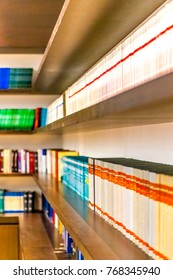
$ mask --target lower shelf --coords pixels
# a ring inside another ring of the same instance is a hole
[[[120,232],[114,228],[96,213],[90,210],[86,202],[82,200],[79,196],[49,175],[39,173],[41,174],[26,174],[32,176],[48,201],[69,233],[76,245],[82,253],[86,260],[148,260],[152,258],[148,255],[128,239]],[[30,214],[22,214],[20,218],[22,230],[24,234],[23,237],[24,247],[31,244],[37,243],[35,236],[37,237],[39,245],[39,236],[42,237],[41,231],[33,233],[33,240],[30,240],[29,235],[27,235],[28,230],[32,230],[33,222],[37,230],[38,218],[34,215],[35,222],[32,217],[26,219]],[[46,259],[56,259],[55,255],[47,256],[46,250],[44,241],[43,243],[42,250],[42,257]],[[31,249],[26,249],[25,252],[28,250],[28,255],[27,259],[32,259],[31,257],[35,252],[33,246],[33,253]],[[13,174],[5,174],[3,176],[13,176]],[[43,232],[45,231],[44,227],[42,224]],[[20,176],[20,173],[15,175]],[[30,225],[32,220],[32,227]],[[29,219],[30,223],[28,223]]]
[[[57,182],[55,179],[48,175],[43,174],[39,174],[33,176],[33,177],[41,189],[46,198],[49,202],[73,239],[78,248],[80,249],[86,259],[91,260],[145,260],[152,259],[144,252],[117,230],[113,228],[110,224],[103,220],[100,216],[89,209],[87,203],[83,201],[72,191],[66,187],[60,182]]]

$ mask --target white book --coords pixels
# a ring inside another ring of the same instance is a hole
[[[89,187],[89,204],[88,204],[90,209],[93,210],[95,209],[95,173],[94,175],[95,171],[95,162],[94,158],[90,158],[88,159],[89,167],[89,175],[88,179]]]
[[[51,174],[51,150],[49,149],[47,149],[46,165],[47,173],[47,174]]]
[[[26,173],[26,150],[25,149],[21,149],[20,151],[21,155],[21,173]]]
[[[38,157],[38,173],[42,173],[43,170],[42,165],[42,149],[37,149]]]
[[[4,149],[4,153],[3,164],[4,173],[11,173],[12,171],[12,156],[11,149]]]
[[[26,163],[25,161],[26,165],[26,173],[30,173],[30,160],[29,151],[26,151]]]
[[[95,159],[95,212],[99,214],[100,216],[101,214],[101,161],[97,159]]]

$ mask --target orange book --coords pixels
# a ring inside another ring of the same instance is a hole
[[[34,122],[33,129],[35,129],[39,127],[40,127],[40,122],[41,108],[36,108],[35,111],[35,117]]]

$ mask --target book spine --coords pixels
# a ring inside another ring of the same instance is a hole
[[[24,212],[27,213],[28,211],[28,192],[26,191],[24,191]]]
[[[4,159],[3,161],[4,155],[4,154],[3,150],[0,150],[0,172],[3,172],[3,163]]]
[[[34,166],[35,168],[34,163],[34,152],[33,151],[29,151],[29,173],[34,173],[35,171],[35,169]]]
[[[38,170],[38,154],[36,150],[34,153],[34,172],[36,172],[37,174]]]
[[[28,212],[32,213],[33,211],[34,213],[34,195],[35,197],[34,193],[35,195],[34,191],[29,191],[28,194]]]
[[[4,190],[1,189],[0,192],[0,213],[4,213]]]

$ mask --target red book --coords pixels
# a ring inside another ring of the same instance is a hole
[[[35,129],[39,127],[40,127],[40,122],[41,108],[36,108],[35,111],[35,117],[34,122],[33,129]]]
[[[1,149],[0,152],[0,172],[3,172],[3,149]]]
[[[35,159],[35,155],[34,151],[29,151],[29,173],[34,173],[35,171],[35,161],[34,163]]]

